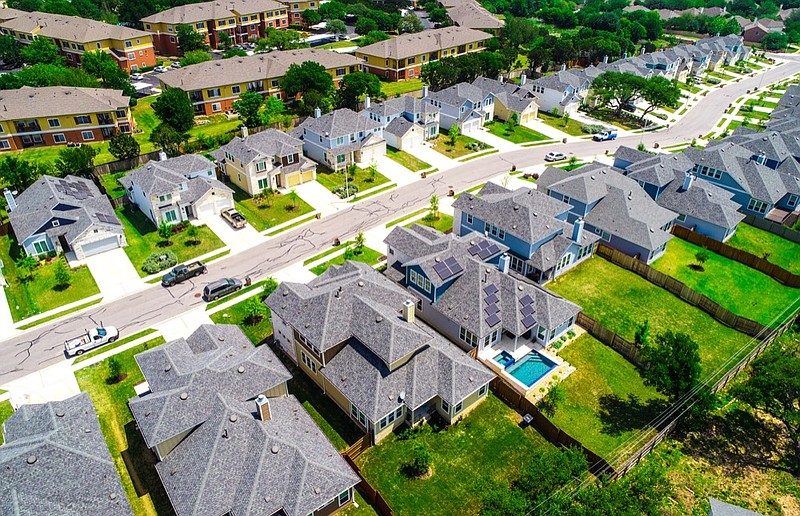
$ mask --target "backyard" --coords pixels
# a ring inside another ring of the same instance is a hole
[[[329,260],[310,269],[312,273],[318,276],[325,272],[331,265],[341,265],[347,260],[365,263],[369,265],[377,265],[383,257],[382,253],[365,246],[360,249],[355,248],[346,250],[345,252]]]
[[[389,179],[378,172],[376,166],[373,170],[372,167],[362,168],[354,166],[343,168],[335,172],[318,164],[317,171],[317,181],[329,191],[334,192],[337,188],[344,187],[346,180],[349,185],[355,185],[358,193],[389,182]]]
[[[8,285],[4,290],[13,320],[18,321],[100,293],[99,289],[87,266],[82,266],[69,269],[71,275],[70,284],[65,288],[59,286],[55,277],[56,265],[61,258],[43,260],[34,270],[30,280],[23,280],[24,274],[17,266],[17,262],[25,254],[11,235],[0,237],[0,261],[2,261],[2,273]]]
[[[726,243],[731,246],[748,252],[760,257],[765,257],[769,261],[795,274],[800,274],[800,245],[777,235],[744,223],[740,223],[735,233]]]
[[[462,157],[472,153],[492,149],[493,147],[468,136],[463,135],[459,135],[456,140],[455,145],[451,145],[447,130],[441,129],[439,135],[434,139],[430,140],[434,150],[450,158],[454,159]]]
[[[136,207],[128,205],[115,210],[123,226],[128,245],[123,249],[141,277],[149,275],[142,268],[142,264],[151,254],[168,250],[174,252],[179,264],[210,252],[224,246],[223,242],[205,225],[197,227],[198,233],[195,238],[190,237],[186,230],[175,233],[170,237],[171,245],[163,248],[159,245],[163,240],[154,224],[140,211]]]
[[[712,373],[742,348],[749,348],[755,345],[749,337],[719,323],[701,310],[686,303],[667,291],[656,286],[635,274],[598,257],[593,257],[577,266],[564,275],[547,284],[547,288],[582,306],[585,313],[622,337],[632,342],[636,328],[648,320],[651,336],[669,330],[686,333],[698,343],[702,366],[705,374]],[[730,363],[725,366],[725,370],[731,367]]]
[[[423,82],[419,79],[406,79],[408,80],[391,82],[385,81],[381,81],[381,88],[384,95],[388,97],[393,97],[408,93],[419,91],[423,89]]]
[[[234,197],[235,207],[254,229],[261,232],[311,212],[313,208],[298,195],[285,194],[275,193],[270,199],[261,199],[252,197],[232,183],[227,185],[234,190]]]
[[[395,149],[387,146],[386,155],[391,159],[413,172],[417,172],[431,168],[429,164],[412,155],[407,152]]]
[[[446,429],[435,431],[428,424],[414,439],[402,440],[393,434],[360,456],[356,461],[366,478],[385,498],[397,515],[424,514],[428,515],[477,514],[481,509],[482,482],[492,481],[507,485],[519,476],[520,469],[529,463],[532,453],[545,450],[552,446],[531,427],[520,428],[521,417],[500,400],[490,393],[485,401],[459,423]],[[423,480],[409,477],[405,472],[411,448],[417,443],[423,443],[432,455],[432,477]]]
[[[486,124],[489,133],[517,144],[541,141],[551,139],[545,135],[521,125],[515,125],[510,131],[508,124],[499,121]]]
[[[778,326],[796,309],[800,299],[800,290],[782,285],[768,276],[739,262],[734,261],[678,238],[674,238],[668,245],[666,253],[652,264],[654,268],[675,278],[695,290],[707,296],[732,312],[770,326]],[[701,251],[705,251],[706,261],[700,266],[696,257]]]
[[[554,115],[543,111],[539,111],[538,117],[542,122],[567,134],[573,136],[584,136],[588,135],[581,130],[582,122],[573,119],[565,120],[563,117]]]
[[[650,421],[667,407],[666,399],[655,390],[645,385],[636,367],[615,351],[587,334],[582,334],[558,354],[577,369],[560,383],[566,394],[565,399],[559,404],[551,421],[570,435],[578,439],[587,447],[604,458],[611,459],[611,454],[638,431],[647,427]]]

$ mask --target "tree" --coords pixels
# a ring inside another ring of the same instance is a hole
[[[66,0],[45,0],[40,8],[40,11],[53,14],[58,14],[70,16],[79,16],[79,12],[72,4],[72,3]]]
[[[285,109],[285,105],[283,101],[273,96],[269,96],[264,99],[261,112],[261,125],[268,126],[278,120],[278,119]]]
[[[263,303],[263,302],[256,297],[251,297],[246,302],[244,306],[244,323],[251,326],[259,323],[266,314],[267,312],[267,308]]]
[[[512,113],[511,115],[506,122],[506,128],[508,133],[513,132],[515,128],[519,125],[518,117],[517,113]]]
[[[218,32],[219,44],[219,48],[226,50],[231,46],[231,38],[227,33],[223,32]]]
[[[161,122],[168,125],[176,131],[180,133],[185,133],[194,126],[194,113],[191,101],[184,90],[177,88],[168,88],[160,94],[152,106],[154,112]]]
[[[455,146],[460,135],[460,131],[459,127],[454,123],[449,130],[448,134],[449,142],[450,146]]]
[[[429,212],[430,216],[434,219],[438,219],[439,215],[439,199],[436,194],[432,194],[429,200]]]
[[[296,210],[297,208],[297,202],[299,198],[298,194],[296,193],[295,189],[291,189],[289,193],[287,195],[292,203],[291,210]]]
[[[347,34],[347,28],[345,24],[342,20],[337,19],[333,19],[328,21],[326,25],[326,30],[331,33],[337,35],[342,35]],[[327,5],[326,3],[322,5]]]
[[[309,92],[316,91],[321,97],[331,97],[335,90],[335,88],[332,77],[328,73],[324,66],[312,61],[306,61],[299,65],[295,64],[290,65],[280,82],[282,91],[283,89],[289,98],[293,98],[300,94],[304,96]]]
[[[770,32],[765,35],[761,41],[762,48],[769,50],[783,50],[787,48],[789,43],[789,39],[787,35],[781,32]]]
[[[262,300],[269,296],[278,288],[279,284],[277,280],[272,277],[268,277],[264,282],[261,297]]]
[[[424,30],[424,26],[421,20],[417,16],[413,14],[409,14],[401,18],[398,24],[398,31],[401,33],[415,33],[420,32]]]
[[[694,387],[699,379],[701,372],[699,349],[698,344],[687,334],[669,330],[656,335],[655,342],[647,345],[642,349],[641,356],[647,368],[641,372],[646,385],[654,387],[660,392],[668,397],[674,402]]]
[[[539,409],[546,415],[550,417],[554,416],[559,405],[563,403],[566,399],[566,393],[564,387],[560,384],[553,385],[547,393],[542,399],[539,404]]]
[[[141,27],[140,20],[159,11],[156,0],[119,0],[116,11],[120,21]]]
[[[178,47],[184,55],[188,52],[201,50],[205,51],[209,48],[205,41],[205,36],[196,31],[191,25],[185,24],[178,24],[176,28],[176,32],[178,43]]]
[[[357,41],[359,46],[367,46],[378,42],[383,41],[390,39],[390,36],[384,32],[377,30],[372,30],[367,33],[361,38]]]
[[[2,35],[0,38],[0,59],[4,64],[17,66],[22,63],[23,60],[19,44],[18,44],[13,36],[9,35]]]
[[[184,57],[181,58],[179,62],[182,67],[193,65],[212,60],[211,55],[207,51],[203,50],[195,50],[191,51],[184,51]]]
[[[169,157],[175,157],[180,155],[181,148],[188,138],[186,134],[177,131],[169,125],[165,123],[161,123],[150,135],[150,141],[165,151]]]
[[[366,238],[363,232],[358,232],[354,239],[354,245],[356,254],[362,254],[364,246],[366,242]]]
[[[126,160],[134,158],[140,154],[140,145],[132,135],[120,132],[116,132],[109,142],[109,151],[113,156],[119,160]]]
[[[198,239],[199,233],[199,228],[193,224],[189,224],[188,229],[187,227],[186,233],[189,238],[192,245],[198,245],[202,242]]]
[[[406,466],[407,469],[410,475],[417,477],[427,476],[430,472],[433,458],[427,447],[422,442],[415,442],[410,451],[410,461]]]
[[[355,32],[360,35],[365,35],[369,33],[374,31],[378,31],[378,24],[373,20],[369,18],[359,18],[355,25]]]
[[[646,80],[641,92],[642,99],[648,103],[648,107],[642,113],[639,120],[644,120],[645,116],[657,108],[666,107],[673,107],[677,105],[681,97],[681,90],[674,82],[660,76],[655,76]]]
[[[28,65],[43,64],[58,64],[63,65],[65,59],[61,55],[58,48],[50,39],[43,37],[35,37],[31,43],[21,49],[21,56],[23,61]]]
[[[436,23],[441,23],[446,22],[447,18],[447,11],[443,8],[437,8],[430,11],[429,16],[429,21]]]
[[[592,88],[602,104],[614,108],[618,116],[621,113],[623,105],[636,102],[641,97],[646,81],[644,78],[629,73],[613,72],[604,72],[596,78],[592,84]]]
[[[272,49],[277,50],[288,50],[300,48],[308,46],[303,40],[302,34],[295,30],[290,29],[280,30],[273,28],[268,28],[266,32],[266,37],[259,40],[257,46],[256,51],[264,51]]]
[[[348,108],[352,110],[358,110],[358,103],[362,96],[366,95],[372,98],[378,98],[382,96],[382,92],[380,79],[374,74],[366,72],[357,71],[347,74],[341,79],[337,96],[337,107],[342,108]]]
[[[261,190],[259,195],[260,199],[264,201],[267,208],[272,207],[272,201],[276,192],[270,187],[266,187]]]
[[[245,57],[248,55],[246,51],[240,48],[233,47],[226,50],[223,54],[222,59],[228,59],[234,57]]]
[[[96,148],[86,145],[75,148],[65,148],[59,151],[58,158],[55,163],[56,169],[60,172],[62,176],[73,175],[87,177],[92,174],[94,166],[94,159],[98,152]]]
[[[301,18],[306,26],[316,25],[322,21],[322,17],[317,10],[313,9],[306,9],[301,12]]]
[[[257,127],[261,125],[260,109],[263,103],[264,99],[260,93],[256,92],[245,92],[240,95],[240,99],[234,102],[233,106],[243,120],[245,126],[249,128]]]
[[[122,90],[125,95],[131,97],[131,105],[135,105],[135,98],[136,90],[130,82],[128,73],[119,67],[111,55],[100,50],[84,52],[81,61],[81,66],[88,74],[101,79],[103,88],[116,89]]]
[[[56,263],[54,269],[54,277],[56,282],[56,286],[63,290],[68,287],[71,281],[71,275],[69,270],[65,264],[63,260],[59,259]]]
[[[108,360],[108,381],[113,384],[114,383],[118,383],[122,378],[122,367],[121,363],[119,359],[116,355],[112,355]]]
[[[328,2],[320,4],[318,11],[322,18],[327,21],[338,20],[343,21],[347,14],[347,6],[341,2],[333,0]]]
[[[704,263],[710,258],[710,254],[706,249],[701,249],[695,253],[695,259],[697,263],[697,268],[702,271]]]
[[[34,270],[38,267],[39,263],[35,257],[27,254],[26,256],[15,261],[16,266],[20,280],[23,282],[31,281],[34,277]]]
[[[644,347],[648,344],[650,329],[649,323],[649,319],[645,319],[645,321],[640,325],[638,325],[635,331],[634,340],[635,344],[640,347]]]
[[[172,226],[165,220],[167,219],[162,219],[160,224],[158,228],[158,233],[165,242],[170,243],[170,239],[172,235]]]
[[[6,155],[0,162],[0,179],[13,190],[21,192],[28,188],[42,175],[48,172],[46,167],[36,162],[30,162],[22,158],[11,155]]]

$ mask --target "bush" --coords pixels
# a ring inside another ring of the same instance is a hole
[[[411,460],[407,465],[408,472],[412,475],[418,477],[425,475],[429,472],[433,459],[433,458],[430,452],[424,444],[417,442],[412,448],[410,454]]]
[[[567,334],[569,338],[574,338],[576,336],[576,332],[572,329],[568,331]]]
[[[668,119],[668,115],[664,113],[651,113],[653,116],[662,120],[666,120]]]
[[[747,105],[742,105],[740,108],[740,112],[753,112],[754,110],[753,106]]]
[[[341,198],[344,199],[356,194],[359,190],[356,184],[349,184],[347,190],[344,184],[334,189],[333,193],[337,195]]]
[[[581,131],[588,134],[595,134],[605,130],[605,126],[601,124],[582,124],[581,127]]]
[[[422,433],[427,426],[423,423],[410,428],[406,427],[405,429],[398,433],[398,440],[405,440],[414,439]]]
[[[722,82],[721,79],[714,77],[707,77],[706,80],[706,82],[713,85],[717,85],[721,83]]]
[[[177,263],[177,257],[173,251],[165,251],[163,252],[153,253],[145,260],[141,267],[143,271],[149,274],[154,274],[171,267],[174,267]]]

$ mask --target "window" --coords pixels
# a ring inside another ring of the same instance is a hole
[[[170,39],[170,43],[176,43],[176,41],[175,37],[172,36],[168,39]]]
[[[410,282],[418,287],[425,292],[430,293],[431,291],[431,284],[430,280],[426,278],[423,274],[418,273],[412,269],[410,273]]]
[[[59,227],[60,225],[60,221],[58,220],[53,220],[52,223],[52,227]]]
[[[459,402],[454,408],[454,412],[453,413],[454,415],[460,413],[463,407],[463,402]]]
[[[278,87],[279,85],[279,81],[277,79],[273,79],[272,81],[271,79],[271,86],[274,87]]]
[[[763,214],[766,213],[768,207],[768,203],[760,201],[756,199],[751,199],[748,204],[748,210]]]
[[[241,87],[238,85],[234,85],[236,86],[232,86],[232,93],[235,94],[239,94],[241,90]]]
[[[134,51],[133,53],[128,53],[128,60],[130,60],[132,61],[136,59],[136,55]]]
[[[301,358],[304,364],[315,374],[317,373],[317,366],[315,362],[303,351],[301,351]]]
[[[503,241],[505,237],[505,230],[500,229],[495,226],[485,222],[485,231],[491,235]]]
[[[212,112],[220,112],[221,110],[221,104],[219,103],[213,103],[212,106]]]
[[[0,140],[0,148],[4,149],[8,149],[10,148],[10,144],[8,140]]]
[[[165,212],[163,218],[168,222],[176,222],[177,218],[176,214],[174,210],[170,210],[172,211]]]
[[[337,68],[336,70],[336,74],[337,76],[341,76],[345,75],[346,71],[346,69],[344,68]]]
[[[415,63],[415,57],[409,57],[407,61],[407,64],[410,65]]]
[[[48,252],[49,250],[47,245],[45,241],[36,241],[33,245],[34,249],[37,254],[43,254]]]
[[[65,143],[66,141],[65,135],[61,133],[59,133],[53,135],[53,139],[55,143]]]
[[[403,405],[379,421],[378,425],[378,429],[382,430],[391,424],[395,421],[401,418],[403,414],[404,409]]]
[[[477,335],[474,334],[462,326],[460,329],[459,338],[464,342],[468,344],[473,348],[478,346],[479,339]]]
[[[268,178],[257,179],[259,180],[257,182],[259,190],[262,190],[266,188],[269,188],[269,182]]]
[[[81,134],[84,141],[90,141],[95,139],[94,137],[94,133],[91,131],[83,131]]]
[[[338,504],[340,507],[344,505],[350,501],[350,490],[348,489],[338,495]]]
[[[337,164],[340,164],[345,162],[345,155],[343,154],[338,154],[336,160],[337,158]]]
[[[286,160],[287,164],[291,164],[294,163],[294,155],[288,155],[286,158]]]
[[[441,399],[441,406],[442,410],[448,414],[449,414],[450,408],[449,403],[443,399]]]
[[[203,29],[204,27],[204,22],[198,22],[196,25],[197,29]]]
[[[718,170],[702,165],[695,165],[693,171],[701,175],[715,179],[721,179],[722,172]]]
[[[149,31],[150,29],[151,31],[151,25],[149,24],[145,24],[145,29]]]
[[[162,202],[168,201],[172,199],[172,194],[170,193],[171,194],[167,194],[159,196],[159,201]]]
[[[78,115],[80,116],[75,116],[74,119],[76,124],[83,125],[91,123],[91,120],[90,116],[86,115]]]
[[[126,41],[125,43],[125,47],[128,48],[132,47],[133,46],[132,41]]]
[[[359,422],[362,426],[366,428],[368,420],[365,414],[355,405],[351,403],[351,416]]]
[[[481,397],[485,395],[487,393],[488,389],[488,384],[481,386],[478,392],[478,396]]]
[[[128,115],[127,114],[125,110],[117,110],[115,113],[116,117],[119,118],[124,118]]]
[[[220,89],[218,88],[207,89],[207,94],[209,98],[213,98],[221,96],[220,95]]]
[[[569,196],[563,195],[562,196],[562,201],[565,203],[570,203],[571,200]]]
[[[684,214],[679,214],[677,218],[677,220],[682,222],[686,220],[686,215]]]
[[[48,123],[49,127],[53,128],[60,127],[61,125],[59,120],[57,119],[48,119]]]
[[[413,77],[414,75],[414,71],[415,70],[411,69],[409,70],[408,71],[408,77]]]
[[[798,200],[798,196],[793,194],[789,196],[788,203],[787,201],[788,206],[793,207],[797,204]]]

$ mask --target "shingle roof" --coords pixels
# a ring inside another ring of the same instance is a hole
[[[182,201],[192,202],[198,199],[210,189],[219,189],[229,192],[233,192],[230,188],[212,177],[204,175],[192,176],[215,168],[214,164],[204,156],[193,154],[189,154],[161,161],[152,160],[122,177],[118,180],[126,189],[137,185],[147,197],[174,192],[181,183],[187,183],[189,190],[182,195]]]
[[[388,124],[384,129],[384,133],[392,134],[398,137],[402,137],[403,136],[410,131],[412,131],[416,125],[403,117],[397,117]]]
[[[2,424],[5,443],[0,449],[0,513],[11,515],[42,516],[82,516],[88,514],[107,516],[133,515],[106,444],[95,412],[88,394],[85,392],[64,400],[38,405],[23,405]]]
[[[709,516],[762,516],[762,514],[745,509],[738,506],[723,502],[714,498],[709,498],[710,507]]]
[[[454,23],[460,27],[475,29],[499,29],[505,26],[504,22],[493,15],[476,1],[446,8],[448,16]]]
[[[370,132],[377,128],[381,128],[382,124],[363,116],[359,116],[356,112],[347,108],[342,108],[320,116],[319,118],[309,117],[300,124],[296,129],[306,129],[313,132],[318,135],[324,136],[328,138],[336,138],[354,133],[363,132]]]
[[[0,27],[9,30],[26,33],[35,33],[40,36],[79,43],[87,43],[99,41],[106,39],[123,40],[131,40],[137,38],[151,42],[153,37],[150,33],[120,25],[114,25],[94,20],[73,16],[45,13],[37,11],[18,15],[1,23]]]
[[[675,212],[693,217],[727,229],[736,227],[738,223],[746,217],[738,211],[740,205],[732,200],[733,194],[707,181],[694,181],[688,191],[683,188],[685,176],[676,173],[672,182],[662,191],[657,200],[659,205]]]
[[[122,91],[99,88],[84,88],[59,86],[36,88],[25,86],[18,89],[0,91],[0,121],[5,121],[97,113],[104,113],[128,107],[130,98],[124,95]]]
[[[631,163],[635,163],[647,159],[652,158],[653,154],[644,151],[640,151],[631,147],[621,146],[615,151],[614,156],[616,162],[617,159]]]
[[[483,90],[469,83],[459,83],[439,91],[430,93],[427,98],[440,101],[444,104],[455,106],[460,106],[468,100],[477,106],[492,93]]]
[[[533,106],[539,107],[535,99],[531,95],[529,90],[522,89],[514,83],[501,82],[497,80],[484,77],[478,77],[471,84],[481,89],[485,93],[491,93],[495,96],[495,101],[503,105],[507,109],[516,113],[521,113]]]
[[[650,155],[649,158],[638,161],[627,167],[626,172],[629,177],[638,181],[640,180],[658,187],[662,187],[675,180],[676,173],[682,177],[683,173],[690,171],[694,166],[693,162],[682,154],[668,154]]]
[[[405,34],[358,49],[359,54],[371,55],[383,58],[401,59],[425,53],[438,51],[471,43],[487,40],[493,38],[490,34],[474,29],[453,26],[444,28],[426,30],[422,32]]]
[[[370,112],[383,117],[388,117],[406,113],[410,114],[434,112],[439,112],[439,109],[422,99],[407,95],[388,99],[382,102],[372,102],[370,108],[362,110],[362,112]]]
[[[221,147],[218,151],[226,152],[233,156],[244,165],[248,165],[254,161],[302,153],[302,141],[284,132],[273,129],[268,129],[261,132],[247,136],[246,138],[236,137],[227,144]]]
[[[285,5],[273,0],[234,0],[220,1],[212,1],[183,5],[164,10],[140,20],[145,23],[166,23],[170,24],[193,23],[209,20],[216,20],[241,15],[252,14],[275,10],[286,9]]]

